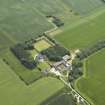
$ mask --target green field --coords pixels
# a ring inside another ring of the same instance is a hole
[[[51,0],[44,0],[44,3],[43,0],[23,0],[10,0],[8,1],[0,0],[0,50],[11,46],[12,44],[16,44],[16,43],[25,41],[30,39],[33,38],[38,37],[36,36],[40,35],[46,31],[50,30],[50,29],[54,28],[54,24],[53,26],[51,22],[50,23],[46,17],[46,15],[52,15],[57,16],[63,19],[63,20],[67,20],[65,18],[67,17],[70,21],[69,17],[73,14],[69,13],[69,12],[71,8],[70,6],[66,5],[67,4],[60,0],[55,0],[54,2]],[[67,15],[66,17],[64,16]]]
[[[25,1],[20,0],[22,1],[16,0],[10,0],[8,1],[0,0],[0,31],[6,33],[7,33],[10,38],[12,37],[12,39],[19,41],[24,41],[29,39],[33,37],[35,37],[52,28],[53,28],[52,24],[47,21],[47,20],[39,10],[35,8],[36,1],[30,0],[31,1],[25,0]]]
[[[71,95],[65,94],[61,94],[54,99],[50,101],[48,105],[75,105],[75,104]]]
[[[8,1],[0,0],[0,31],[5,34],[8,38],[8,40],[11,39],[15,42],[15,41],[18,42],[27,40],[35,37],[41,34],[46,31],[51,29],[55,27],[50,23],[46,17],[46,15],[52,15],[65,18],[64,15],[65,13],[68,17],[70,15],[71,17],[71,14],[69,14],[69,10],[72,8],[70,6],[66,5],[67,4],[61,1],[63,0],[55,0],[54,2],[51,0],[44,0],[44,3],[43,0],[25,0],[18,1],[20,0],[10,0]],[[1,33],[0,36],[2,35]]]
[[[76,26],[72,28],[70,28],[73,26],[69,26],[71,27],[67,29],[65,31],[60,34],[56,35],[55,38],[57,40],[61,43],[66,47],[70,49],[83,48],[90,46],[96,43],[97,41],[105,39],[105,28],[104,30],[105,24],[104,25],[105,19],[105,10],[104,8],[101,12],[100,10],[100,13],[98,13],[99,16],[96,15],[98,14],[93,14],[91,17],[87,18],[81,22],[81,23]]]
[[[6,60],[7,63],[8,61],[8,65],[11,69],[13,71],[17,74],[18,77],[19,75],[20,79],[22,79],[26,84],[30,84],[34,82],[38,79],[42,77],[40,76],[42,76],[40,71],[36,68],[34,70],[30,70],[28,69],[20,63],[20,61],[14,56],[16,55],[13,55],[11,51],[7,50],[6,49],[5,54],[3,54],[1,58]]]
[[[95,104],[92,105],[104,105],[105,103],[105,49],[103,50],[102,50],[99,52],[98,52],[90,57],[86,60],[84,66],[85,70],[84,73],[85,73],[83,77],[78,80],[76,86],[78,91],[86,98],[91,102]]]
[[[62,0],[65,2],[73,8],[74,10],[83,15],[86,14],[88,14],[94,10],[102,6],[103,4],[104,3],[100,0]]]
[[[80,9],[83,10],[84,6],[86,9],[87,2],[89,5],[89,7],[95,7],[96,8],[99,4],[99,7],[102,3],[98,0],[92,1],[94,0],[84,0],[86,1],[81,0],[78,4],[78,1],[70,0],[71,1],[65,0],[55,0],[54,2],[51,0],[44,0],[44,3],[43,0],[29,0],[31,1],[25,0],[26,1],[22,0],[21,1],[15,0],[10,0],[8,1],[0,0],[0,39],[4,39],[6,40],[0,43],[3,46],[0,46],[0,50],[2,47],[9,47],[11,44],[9,45],[6,43],[13,43],[13,44],[19,42],[24,41],[29,39],[34,38],[39,35],[46,31],[51,29],[55,27],[50,23],[46,17],[46,15],[53,15],[58,17],[65,22],[65,24],[69,22],[70,23],[75,21],[75,19],[78,20],[78,16],[75,15],[75,6],[79,10],[80,5],[82,5]],[[92,5],[89,4],[94,4],[94,6]],[[69,11],[72,10],[72,12]]]
[[[3,105],[8,105],[6,104],[11,105],[38,105],[48,98],[49,97],[53,95],[64,87],[64,86],[59,80],[49,77],[44,78],[39,80],[33,84],[29,86],[26,86],[14,73],[1,59],[0,62],[0,104]]]
[[[49,31],[54,28],[54,25],[48,17],[49,15],[54,16],[64,22],[64,26],[59,28],[51,34],[53,38],[53,33],[58,33],[54,38],[59,42],[66,48],[70,49],[80,49],[89,47],[101,40],[105,40],[105,12],[104,3],[100,0],[0,0],[0,105],[45,105],[42,103],[46,102],[46,105],[75,105],[73,98],[69,93],[68,95],[69,89],[64,93],[65,85],[61,81],[55,78],[48,76],[43,75],[43,70],[50,69],[49,65],[50,61],[40,62],[35,69],[31,70],[22,65],[22,64],[17,58],[10,50],[10,47],[12,47],[16,44],[30,42],[35,38],[42,35],[47,31]],[[105,73],[105,58],[105,50],[102,50],[87,59],[84,64],[84,76],[78,80],[77,79],[76,85],[76,89],[88,100],[96,105],[104,105],[105,101],[105,85],[104,87],[105,81],[104,77]],[[45,39],[46,40],[40,40],[35,43],[33,50],[29,50],[31,54],[34,58],[41,52],[46,49],[52,46],[52,43]]]

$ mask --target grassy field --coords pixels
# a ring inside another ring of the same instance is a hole
[[[102,1],[100,0],[63,0],[64,2],[71,6],[74,10],[78,12],[78,13],[83,15],[88,14],[97,8],[98,8],[103,5],[104,5]]]
[[[103,8],[101,13],[101,10],[100,13],[98,12],[99,17],[98,15],[97,17],[97,14],[93,14],[91,17],[87,18],[81,22],[81,23],[76,26],[72,28],[71,27],[66,30],[60,34],[56,35],[55,38],[57,40],[61,43],[66,47],[70,49],[82,48],[93,45],[95,43],[100,40],[101,40],[105,39],[105,28],[104,30],[105,24],[104,25],[105,17],[105,12]]]
[[[43,0],[29,0],[31,1],[25,0],[26,1],[22,0],[21,1],[15,0],[10,0],[8,1],[0,0],[0,31],[6,34],[7,38],[11,39],[15,42],[16,41],[18,42],[27,40],[35,37],[41,34],[46,31],[51,29],[55,27],[50,23],[46,17],[46,15],[52,15],[60,17],[65,20],[64,14],[68,16],[66,17],[70,17],[71,15],[69,11],[70,11],[71,7],[67,5],[61,0],[55,0],[54,2],[51,0],[45,0],[43,3]]]
[[[98,52],[87,59],[84,66],[85,70],[84,73],[85,73],[83,77],[78,80],[76,84],[77,90],[80,90],[78,91],[86,97],[84,98],[88,97],[86,98],[92,101],[89,102],[95,103],[92,105],[104,105],[105,101],[105,58],[104,60],[105,54],[105,49],[103,50],[102,50],[99,52]]]
[[[34,82],[42,76],[40,71],[36,68],[34,70],[30,70],[24,67],[17,58],[13,55],[11,51],[7,50],[6,49],[5,54],[3,54],[1,58],[7,60],[5,61],[9,63],[8,64],[12,71],[14,71],[17,75],[18,76],[26,83],[29,84]]]
[[[10,0],[8,1],[0,0],[0,28],[1,32],[4,32],[8,34],[8,36],[13,38],[14,40],[21,41],[27,40],[33,37],[37,36],[50,29],[53,28],[52,24],[48,22],[46,18],[44,17],[42,13],[35,8],[36,1],[30,0],[31,1],[25,0],[26,1]]]
[[[48,102],[49,104],[47,105],[75,105],[75,104],[71,95],[63,94],[58,95],[60,96],[55,96],[57,97],[50,102]]]
[[[50,65],[46,62],[41,62],[38,64],[38,68],[40,68],[42,70],[46,70],[51,69]]]
[[[26,86],[14,73],[1,59],[0,61],[0,104],[3,105],[8,105],[6,104],[11,105],[38,105],[48,98],[49,97],[56,93],[57,92],[65,86],[58,80],[50,77],[44,78],[39,80],[33,84],[29,86]]]

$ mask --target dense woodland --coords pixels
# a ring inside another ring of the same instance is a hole
[[[50,61],[61,61],[63,56],[68,55],[70,55],[70,52],[66,49],[65,48],[58,45],[57,45],[55,46],[54,46],[42,51],[41,53],[44,55],[46,55]]]
[[[27,51],[27,48],[32,49],[32,46],[26,47],[26,45],[22,44],[19,44],[15,45],[15,46],[11,48],[11,50],[21,62],[24,66],[30,69],[32,69],[36,67],[36,63],[32,57],[31,58],[31,54]]]

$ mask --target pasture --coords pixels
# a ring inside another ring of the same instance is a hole
[[[94,54],[87,59],[84,64],[84,73],[83,77],[79,79],[76,83],[76,87],[79,92],[86,98],[91,102],[89,103],[94,103],[91,105],[104,105],[105,101],[105,58],[104,60],[105,56],[105,49],[102,50]]]
[[[45,100],[48,105],[74,105],[74,101],[70,95],[62,93],[58,94],[61,90],[65,88],[65,85],[59,80],[55,78],[49,77],[43,77],[41,70],[45,70],[51,66],[46,61],[37,65],[37,66],[34,70],[30,70],[23,66],[13,53],[11,52],[9,48],[14,45],[18,43],[22,43],[33,39],[39,36],[43,35],[43,33],[50,30],[54,28],[54,24],[53,24],[48,20],[47,16],[54,16],[60,19],[65,23],[64,27],[57,29],[59,30],[52,33],[53,34],[59,33],[58,35],[53,37],[62,44],[69,49],[74,49],[79,48],[81,49],[90,46],[100,40],[105,39],[105,10],[103,10],[98,13],[92,15],[92,19],[90,18],[84,17],[92,11],[99,8],[104,6],[101,0],[43,0],[4,0],[0,0],[0,105],[41,105]],[[105,102],[104,76],[105,75],[104,70],[105,69],[104,64],[105,60],[103,59],[105,55],[105,50],[101,50],[103,51],[94,55],[87,60],[85,65],[86,69],[86,74],[82,78],[78,80],[76,84],[77,90],[87,98],[91,102],[95,105],[104,105]],[[53,44],[45,40],[40,40],[34,44],[35,49],[31,50],[32,58],[39,54],[39,52],[48,48]],[[52,98],[55,94],[56,94],[56,97]]]
[[[55,36],[55,39],[59,41],[61,43],[66,47],[70,49],[74,49],[81,48],[79,49],[85,48],[94,44],[98,41],[101,40],[105,39],[105,28],[104,30],[105,24],[104,25],[105,19],[105,11],[103,8],[101,11],[97,13],[92,15],[91,17],[85,18],[85,20],[84,20],[80,23],[74,27],[69,26],[71,27],[67,29],[63,32]]]
[[[0,104],[3,105],[8,105],[6,104],[11,105],[38,105],[48,98],[49,97],[50,97],[56,93],[57,92],[61,90],[64,86],[64,84],[63,84],[58,80],[50,77],[44,78],[39,80],[33,84],[29,86],[25,85],[14,73],[1,59],[0,62]]]

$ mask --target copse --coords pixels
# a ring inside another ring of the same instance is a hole
[[[36,63],[29,52],[25,49],[27,47],[22,44],[18,44],[13,47],[11,47],[11,50],[14,54],[20,61],[24,66],[30,69],[31,69],[35,68],[37,63]]]
[[[83,62],[79,59],[75,59],[74,61],[73,59],[72,66],[72,71],[70,71],[68,78],[69,82],[72,82],[78,78],[82,75],[83,75]]]
[[[42,51],[41,53],[44,55],[46,55],[50,61],[61,61],[63,56],[68,55],[70,55],[70,52],[66,49],[65,48],[58,45],[57,45],[55,46],[54,46]]]

